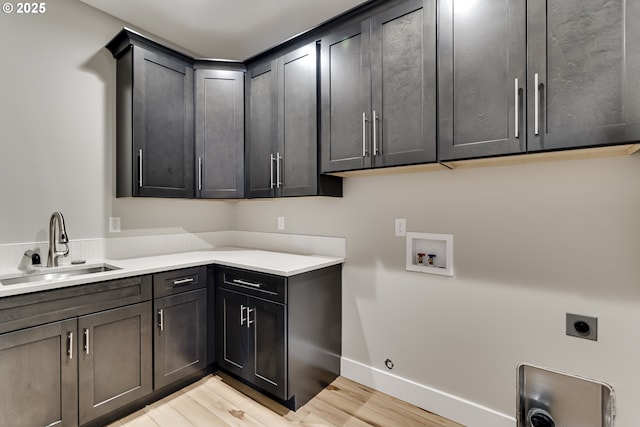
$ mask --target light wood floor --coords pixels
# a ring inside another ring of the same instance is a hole
[[[222,373],[216,373],[206,377],[195,383],[110,425],[109,427],[198,427],[227,426],[248,427],[333,426],[356,427],[464,427],[458,424],[342,377],[338,378],[329,386],[296,412],[287,409]]]

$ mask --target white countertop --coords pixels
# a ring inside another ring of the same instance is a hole
[[[221,248],[210,250],[180,253],[120,260],[89,260],[84,264],[72,266],[67,263],[60,267],[41,269],[36,274],[47,273],[77,267],[89,267],[103,263],[118,268],[114,270],[91,274],[79,275],[57,280],[46,280],[10,285],[2,285],[2,279],[28,274],[16,269],[0,271],[0,297],[15,295],[122,278],[202,265],[214,264],[245,269],[287,277],[343,263],[344,259],[335,257],[302,255],[241,248]]]

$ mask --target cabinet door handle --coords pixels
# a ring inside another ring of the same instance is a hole
[[[273,189],[274,185],[274,173],[273,166],[274,158],[273,154],[270,154],[270,188]]]
[[[85,352],[88,355],[90,353],[89,346],[89,329],[84,329],[83,336],[84,334],[84,339],[83,348]]]
[[[159,309],[158,312],[158,326],[160,331],[163,331],[164,329],[164,318],[163,309]]]
[[[139,149],[138,155],[139,167],[139,171],[138,182],[139,188],[143,188],[143,150]]]
[[[281,175],[281,162],[283,158],[277,151],[276,160],[276,187],[279,188],[282,186]]]
[[[194,282],[194,278],[192,277],[188,277],[190,278],[177,279],[173,281],[173,286],[179,286],[188,284]]]
[[[250,320],[250,316],[251,312],[255,312],[255,308],[252,308],[246,307],[247,311],[247,328],[250,328],[250,325],[255,322],[255,313],[254,316],[254,320]]]
[[[73,336],[74,336],[73,332],[68,332],[67,337],[67,353],[69,357],[70,360],[74,359],[73,358]]]
[[[202,167],[202,159],[200,156],[198,159],[198,190],[201,191],[202,189],[202,177],[203,179],[202,172],[203,174]]]
[[[377,115],[375,110],[373,110],[372,123],[373,128],[372,130],[373,136],[372,134],[373,144],[373,156],[377,156],[378,154],[377,141],[377,136],[376,123],[378,119]]]
[[[515,138],[519,138],[519,79],[515,77],[515,85],[514,104],[515,110],[514,114],[515,120]]]
[[[243,305],[240,306],[241,318],[241,326],[244,325],[245,320],[247,320],[244,316],[245,308],[248,308]]]
[[[259,288],[261,287],[261,284],[247,281],[240,279],[233,279],[233,283],[243,285]]]
[[[536,136],[539,135],[539,105],[540,101],[539,96],[539,74],[535,72],[534,77],[535,94],[534,97],[535,98],[534,105],[534,133]]]
[[[362,157],[366,157],[367,156],[366,143],[366,124],[368,120],[366,117],[366,113],[364,111],[362,114]]]

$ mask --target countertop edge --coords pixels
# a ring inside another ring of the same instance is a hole
[[[288,277],[344,263],[344,258],[315,255],[301,255],[288,253],[241,248],[221,248],[208,251],[197,251],[153,256],[120,260],[104,259],[87,261],[84,267],[104,263],[119,269],[94,274],[80,275],[54,281],[45,281],[16,285],[0,285],[0,298],[73,286],[95,283],[192,267],[207,265],[216,265],[246,269],[257,272]],[[260,255],[273,258],[277,258],[277,262],[254,262],[250,261]],[[9,276],[11,272],[16,275],[25,273],[18,270],[2,272],[0,278]],[[287,269],[282,269],[282,264],[287,264],[287,259],[298,262],[290,262],[294,267]]]

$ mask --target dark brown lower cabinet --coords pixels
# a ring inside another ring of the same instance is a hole
[[[291,409],[297,410],[339,375],[341,351],[341,266],[337,265],[289,277],[284,277],[225,267],[216,267],[215,279],[216,293],[216,360],[221,368],[239,377],[256,388],[279,400]]]
[[[23,427],[43,426],[74,427],[90,422],[143,396],[152,390],[151,276],[139,276],[122,279],[0,298],[0,426]]]
[[[0,425],[16,427],[47,426],[78,426],[110,412],[151,392],[152,388],[151,329],[151,302],[140,303],[0,335]]]
[[[78,338],[79,422],[83,424],[97,417],[108,413],[152,392],[151,315],[151,301],[79,317],[78,322]]]
[[[207,364],[206,350],[207,346],[207,292],[205,288],[155,299],[155,306],[154,347],[155,367],[154,372],[154,388],[158,389],[165,386],[190,374],[206,368]]]
[[[45,426],[77,426],[77,404],[78,400],[77,385],[77,355],[75,351],[75,339],[77,328],[77,319],[70,319],[0,335],[0,421],[0,425],[18,427]]]
[[[285,305],[247,296],[230,290],[221,289],[218,298],[222,311],[222,358],[221,365],[225,366],[228,370],[246,379],[253,384],[272,395],[281,399],[287,400],[285,345],[286,328],[285,315]]]

